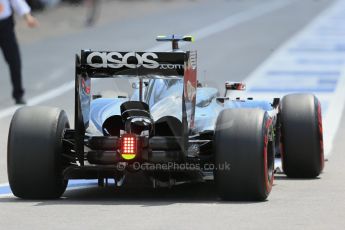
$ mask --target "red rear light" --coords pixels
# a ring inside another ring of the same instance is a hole
[[[120,152],[123,159],[127,160],[131,160],[135,158],[138,150],[138,146],[137,139],[135,134],[123,134],[121,138],[121,147]]]

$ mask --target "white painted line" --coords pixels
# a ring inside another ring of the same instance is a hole
[[[250,75],[246,80],[248,92],[246,96],[263,99],[267,99],[275,94],[275,97],[280,97],[288,93],[290,89],[297,92],[302,88],[305,89],[311,88],[315,89],[314,94],[320,99],[323,109],[324,145],[326,159],[330,156],[332,149],[333,141],[338,129],[345,103],[345,47],[342,47],[345,38],[345,34],[337,31],[344,31],[345,19],[343,13],[345,9],[345,2],[339,0],[327,9],[296,35],[291,38],[277,50],[256,69]],[[283,90],[286,89],[286,92],[275,92],[271,90],[279,88]],[[325,89],[333,87],[333,91],[322,91]],[[258,87],[264,89],[261,91],[257,91]],[[300,74],[296,75],[296,73],[304,73],[307,75]],[[284,73],[282,74],[273,74],[271,73]]]
[[[327,158],[331,154],[333,146],[333,142],[338,130],[345,104],[345,70],[344,71],[338,83],[336,91],[333,97],[330,101],[330,103],[326,116],[323,117],[324,137],[324,143],[325,155]],[[345,65],[343,68],[345,69]]]
[[[58,87],[39,95],[32,98],[27,102],[27,105],[31,106],[40,104],[41,103],[55,98],[73,89],[74,89],[75,84],[74,81],[70,81],[72,82],[68,82]],[[20,106],[13,106],[6,109],[0,110],[0,119],[13,115],[14,113]]]
[[[75,83],[74,81],[70,81],[56,88],[52,89],[49,91],[33,98],[28,101],[28,105],[33,106],[31,105],[36,105],[48,100],[55,98],[75,88]]]
[[[81,189],[90,188],[90,185],[83,185],[81,186],[73,187],[69,187],[65,190],[68,191],[79,190]],[[4,194],[0,194],[0,198],[11,198],[15,197],[13,193],[8,193]]]
[[[283,7],[291,3],[291,1],[279,0],[281,1],[274,1],[263,3],[258,4],[258,6],[252,8],[236,14],[230,16],[222,20],[200,29],[189,33],[193,35],[199,40],[203,39],[215,34],[226,30],[237,25],[247,21],[251,20],[278,9]],[[33,106],[52,99],[62,95],[70,90],[74,89],[74,81],[70,81],[56,88],[42,94],[36,96],[28,100],[28,105]],[[10,116],[20,107],[17,106],[14,106],[1,110],[0,111],[0,119]],[[156,50],[170,50],[170,44],[164,43],[165,44],[158,45],[147,50],[153,51]],[[50,76],[54,77],[57,73],[54,73]]]
[[[15,196],[11,193],[7,193],[9,194],[2,194],[1,193],[0,198],[11,198]]]
[[[97,184],[96,180],[71,180],[73,181],[69,181],[69,184],[66,190],[67,191],[77,190],[80,189],[89,188],[93,186],[96,187],[97,185]],[[10,191],[9,183],[2,183],[4,184],[0,184],[0,198],[9,197],[14,197],[14,196]]]
[[[55,80],[60,78],[65,74],[67,73],[68,68],[67,68],[64,66],[63,66],[52,73],[43,80],[35,83],[34,87],[33,87],[34,89],[38,90],[42,89],[47,82]]]
[[[0,119],[2,119],[9,116],[12,116],[17,109],[21,107],[22,106],[12,106],[5,109],[1,110],[0,111]]]

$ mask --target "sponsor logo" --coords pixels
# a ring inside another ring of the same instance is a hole
[[[184,65],[180,64],[161,64],[156,61],[158,59],[158,55],[154,53],[149,52],[141,54],[135,53],[136,52],[131,52],[123,54],[118,52],[91,52],[87,57],[86,61],[88,65],[94,68],[112,68],[117,69],[125,67],[134,69],[142,66],[142,67],[150,69],[156,69],[158,68],[166,70],[173,69],[183,69]]]

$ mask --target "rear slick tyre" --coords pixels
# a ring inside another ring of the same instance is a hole
[[[65,191],[68,181],[63,178],[62,172],[69,162],[62,157],[63,149],[62,139],[65,129],[69,127],[68,119],[65,112],[56,108],[42,107],[24,107],[16,111],[12,119],[9,132],[8,143],[8,159],[7,163],[9,183],[12,191],[15,196],[25,199],[50,199],[59,198]]]
[[[214,174],[217,190],[222,200],[240,200],[242,201],[249,200],[259,201],[266,200],[272,188],[273,181],[274,161],[274,144],[272,136],[272,120],[265,111],[257,109],[225,109],[219,115],[216,123],[215,140],[215,167],[220,167],[225,164],[230,164],[230,170],[215,170]]]
[[[321,106],[319,100],[314,95],[302,94],[292,94],[283,97],[280,105],[281,123],[281,148],[283,168],[284,173],[289,177],[296,178],[315,178],[321,173],[324,167],[323,135],[322,126]]]

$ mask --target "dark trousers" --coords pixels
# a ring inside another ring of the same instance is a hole
[[[24,93],[24,90],[22,86],[21,65],[21,60],[20,53],[14,29],[14,20],[12,16],[6,19],[0,20],[0,47],[3,53],[5,59],[9,66],[11,78],[13,89],[12,94],[13,98],[17,99],[22,97]],[[0,73],[2,72],[0,69]]]

